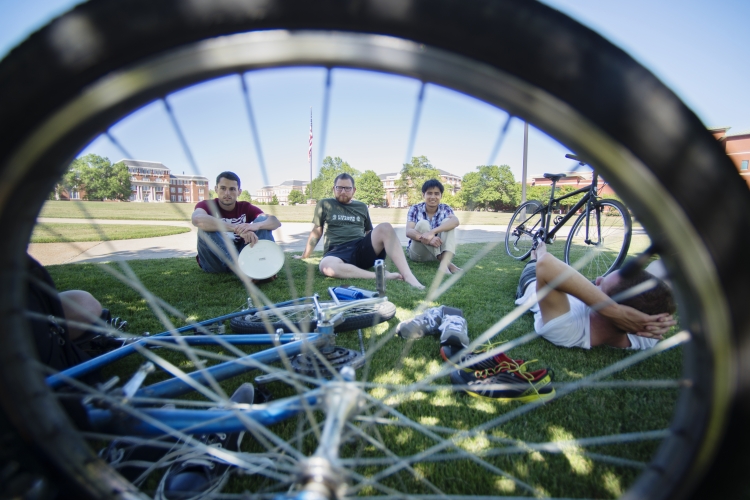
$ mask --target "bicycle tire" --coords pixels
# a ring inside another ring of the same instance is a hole
[[[339,0],[315,5],[299,1],[258,3],[228,0],[224,2],[176,2],[124,1],[83,5],[31,37],[0,64],[0,176],[2,180],[0,219],[11,238],[0,250],[0,319],[4,335],[0,336],[0,401],[9,420],[50,468],[45,473],[93,498],[123,497],[133,491],[95,459],[60,410],[37,371],[30,369],[34,353],[21,317],[22,258],[33,222],[45,196],[79,147],[115,118],[163,93],[168,88],[162,84],[118,102],[107,109],[65,126],[58,113],[106,75],[173,48],[214,36],[248,30],[289,29],[335,30],[385,34],[444,50],[478,64],[475,83],[458,81],[460,74],[436,76],[426,67],[389,70],[416,77],[426,71],[431,80],[499,105],[539,126],[599,166],[664,250],[667,264],[681,293],[683,317],[690,326],[693,339],[686,365],[697,373],[684,393],[668,440],[627,496],[643,498],[705,497],[731,485],[741,472],[749,440],[745,427],[750,411],[744,401],[750,401],[750,372],[738,357],[748,349],[747,266],[739,250],[750,246],[750,227],[745,215],[750,209],[746,186],[700,121],[660,82],[621,51],[558,12],[534,2],[508,0],[467,2],[414,1],[399,10],[392,2],[361,1],[353,5]],[[512,77],[499,86],[483,85],[483,78],[497,78],[496,69]],[[86,30],[78,30],[78,43],[64,43],[83,19]],[[519,81],[533,89],[518,99]],[[385,63],[370,63],[362,67],[385,70]],[[698,201],[709,196],[714,201],[708,207]],[[711,459],[722,455],[721,465]]]
[[[577,218],[572,226],[565,245],[564,256],[565,262],[570,265],[574,265],[582,274],[590,280],[609,274],[621,266],[627,255],[632,235],[632,220],[626,207],[617,200],[602,199],[597,201],[590,211],[585,211]],[[605,240],[605,246],[592,247],[586,240],[586,221],[589,217],[589,239],[595,239],[600,238]],[[597,235],[591,236],[591,231],[598,232],[597,228],[591,224],[595,221],[599,221],[598,229],[602,232]],[[582,259],[585,263],[581,266],[575,264]],[[611,215],[611,211],[615,211],[618,215]]]
[[[317,326],[317,321],[314,316],[314,304],[304,304],[273,309],[264,316],[264,311],[260,311],[251,315],[241,316],[230,319],[230,328],[237,333],[269,333],[273,333],[280,329],[289,334],[294,329],[299,332],[312,332]],[[389,320],[396,315],[396,306],[389,301],[374,305],[356,308],[345,311],[343,321],[335,327],[335,332],[343,332],[372,327],[378,324]],[[332,305],[334,302],[322,302],[321,305]]]
[[[512,216],[506,231],[505,240],[505,246],[507,254],[511,257],[517,260],[524,260],[528,258],[531,252],[533,243],[533,237],[528,233],[534,233],[542,227],[544,222],[545,214],[542,210],[542,204],[535,200],[531,200],[524,203],[516,210]]]

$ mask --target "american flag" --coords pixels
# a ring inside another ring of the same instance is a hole
[[[310,120],[309,140],[308,157],[308,162],[312,161],[311,160],[313,142],[313,138],[312,117],[312,113],[311,111]]]

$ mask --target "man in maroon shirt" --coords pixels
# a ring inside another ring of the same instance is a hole
[[[267,215],[251,203],[237,200],[241,192],[239,176],[232,172],[222,172],[217,177],[215,190],[217,195],[217,199],[200,201],[192,214],[192,223],[198,230],[198,263],[204,271],[214,273],[231,272],[229,265],[247,244],[252,247],[259,239],[275,241],[271,232],[282,225],[274,215]],[[229,247],[234,244],[234,251]]]

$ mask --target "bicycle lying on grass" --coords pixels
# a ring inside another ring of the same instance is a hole
[[[175,137],[183,138],[175,113],[182,90],[206,82],[230,82],[259,155],[260,174],[266,174],[247,81],[272,68],[319,68],[326,83],[341,73],[376,78],[392,73],[413,85],[418,117],[425,88],[450,89],[492,105],[501,126],[519,116],[592,163],[624,199],[660,249],[680,300],[680,322],[688,328],[663,347],[681,345],[677,373],[664,374],[654,349],[582,372],[574,354],[564,370],[566,394],[545,405],[520,406],[457,401],[453,390],[430,383],[446,368],[433,359],[409,357],[411,345],[373,336],[373,348],[387,362],[373,375],[365,362],[357,383],[331,388],[331,403],[324,405],[339,422],[330,434],[319,411],[302,411],[299,422],[284,421],[271,428],[249,419],[241,423],[256,438],[243,453],[272,453],[284,474],[267,490],[257,476],[257,463],[239,463],[248,474],[235,489],[272,497],[306,477],[330,478],[319,456],[325,454],[347,484],[346,492],[327,490],[319,496],[448,497],[494,496],[675,498],[711,496],[742,476],[750,440],[747,431],[750,371],[739,355],[748,350],[750,319],[745,248],[750,247],[750,197],[734,166],[699,119],[649,72],[602,38],[551,8],[529,0],[415,0],[408,2],[267,0],[184,1],[102,0],[80,6],[30,37],[0,64],[0,221],[8,237],[0,249],[0,415],[4,424],[2,455],[10,457],[2,478],[28,476],[30,483],[69,488],[81,497],[126,498],[143,494],[95,455],[101,439],[73,426],[59,403],[66,396],[51,391],[31,345],[24,310],[24,264],[28,238],[46,196],[78,152],[97,137],[115,142],[119,123],[128,115],[156,102]],[[472,348],[517,324],[521,312],[496,307],[491,285],[473,296],[487,302],[485,313],[495,323],[472,334]],[[227,389],[212,379],[197,387],[210,401],[191,401],[202,420],[224,414],[206,410],[228,404]],[[204,353],[180,342],[185,371],[204,372],[207,357],[244,358],[228,344],[222,353]],[[474,269],[502,268],[504,264],[477,259],[443,284],[448,288]],[[134,276],[126,282],[154,309],[163,312]],[[517,331],[506,347],[522,347],[538,337]],[[640,379],[640,364],[650,360],[662,370]],[[307,392],[294,386],[288,395],[304,406]],[[285,366],[290,379],[304,384],[302,376]],[[634,379],[612,377],[628,367]],[[334,85],[323,84],[327,104]],[[154,405],[177,404],[157,397]]]
[[[591,184],[585,187],[559,197],[555,198],[555,188],[558,181],[567,175],[563,173],[557,174],[544,173],[544,177],[551,180],[550,199],[545,205],[534,199],[523,203],[512,216],[505,237],[505,245],[508,255],[522,261],[530,256],[535,238],[543,239],[547,244],[552,244],[565,224],[577,214],[579,210],[583,210],[570,228],[564,248],[564,261],[568,264],[584,262],[583,267],[578,270],[591,281],[599,276],[605,276],[618,268],[623,262],[630,246],[632,231],[632,221],[628,210],[622,203],[616,200],[598,198],[598,194],[601,190],[598,185],[599,175],[593,171]],[[556,210],[560,209],[562,201],[583,194],[581,198],[566,214],[554,216]],[[579,161],[580,166],[586,165],[577,156],[569,154],[565,157]]]

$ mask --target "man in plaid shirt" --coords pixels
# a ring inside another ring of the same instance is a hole
[[[456,246],[455,228],[459,225],[459,220],[450,206],[440,203],[444,191],[444,187],[441,182],[435,179],[430,179],[423,184],[422,189],[424,201],[410,207],[407,215],[406,234],[409,240],[407,253],[410,259],[417,262],[432,261],[440,261],[439,271],[447,274],[451,274],[461,270],[451,262],[455,254]]]

